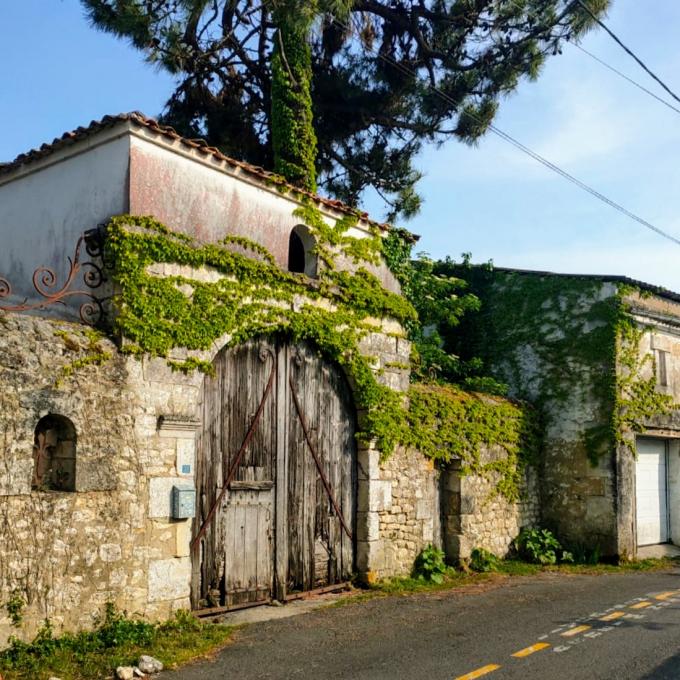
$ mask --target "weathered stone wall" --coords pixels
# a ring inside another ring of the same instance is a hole
[[[611,319],[611,310],[617,290],[616,284],[586,277],[555,276],[530,273],[501,271],[491,284],[480,293],[486,314],[478,332],[484,335],[484,348],[481,354],[498,379],[510,385],[510,395],[530,402],[537,407],[543,425],[540,473],[541,481],[541,522],[567,543],[599,548],[604,556],[617,554],[617,492],[616,459],[607,436],[611,423],[611,395],[607,380],[615,369],[611,352],[615,332]],[[596,456],[599,462],[594,466],[590,459]]]
[[[193,431],[158,427],[159,415],[193,417],[200,376],[190,379],[170,372],[162,361],[142,362],[121,356],[109,340],[87,338],[83,326],[22,315],[1,314],[0,319],[0,607],[0,647],[11,634],[29,638],[47,617],[60,629],[87,628],[109,600],[122,609],[154,618],[166,616],[175,608],[188,606],[189,556],[189,521],[170,521],[169,497],[171,481],[191,480],[191,475],[179,474],[193,458]],[[32,489],[34,428],[47,412],[69,417],[77,431],[75,492]],[[4,606],[14,596],[26,602],[21,631],[12,628]],[[89,357],[102,350],[112,356],[101,366],[87,363]]]
[[[174,609],[190,607],[191,556],[189,551],[191,520],[171,520],[170,498],[173,485],[194,486],[195,440],[202,374],[185,375],[171,370],[163,359],[137,359],[123,356],[109,339],[93,337],[85,326],[27,315],[0,313],[0,602],[0,647],[14,634],[29,639],[47,617],[60,629],[72,630],[90,626],[108,601],[123,610],[153,618],[167,617]],[[67,417],[77,432],[75,491],[32,490],[34,435],[37,421],[49,413]],[[396,323],[376,321],[376,330],[365,337],[361,350],[373,357],[381,380],[397,389],[408,387],[408,373],[399,363],[407,361],[410,349]],[[5,606],[15,596],[26,602],[21,631],[12,628]],[[373,514],[361,510],[375,505],[380,486],[372,485],[358,496],[359,524]],[[356,561],[365,563],[367,570],[383,566],[382,557],[359,540]],[[94,357],[105,359],[99,366]]]
[[[537,473],[532,467],[526,467],[520,486],[521,499],[513,503],[495,493],[497,478],[461,474],[459,460],[441,469],[416,450],[399,447],[385,462],[380,463],[377,452],[368,450],[360,453],[359,485],[360,505],[367,508],[367,512],[359,513],[359,539],[362,553],[369,557],[363,568],[364,576],[370,579],[407,575],[412,569],[416,557],[428,543],[443,548],[450,563],[455,564],[468,558],[473,548],[482,547],[500,556],[507,556],[512,541],[523,527],[538,526],[540,514]],[[502,446],[481,449],[480,457],[483,464],[507,456]]]
[[[374,492],[370,499],[371,521],[373,550],[376,556],[370,574],[378,578],[409,574],[418,553],[428,544],[441,545],[441,536],[439,518],[439,473],[431,462],[416,451],[399,447],[383,465],[374,460],[371,470],[375,477],[371,485]]]
[[[538,476],[536,470],[529,466],[525,467],[519,487],[520,499],[514,503],[495,492],[500,473],[485,478],[478,475],[462,474],[459,461],[454,461],[442,471],[441,486],[443,541],[448,560],[453,563],[468,559],[474,548],[483,548],[503,558],[510,552],[512,542],[523,528],[533,528],[540,523],[540,506]],[[483,464],[504,459],[507,454],[501,446],[481,448],[480,457]]]

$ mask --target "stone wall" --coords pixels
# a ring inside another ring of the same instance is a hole
[[[172,486],[194,486],[195,441],[202,374],[185,375],[171,370],[163,359],[139,359],[123,356],[109,339],[93,336],[90,329],[79,324],[27,315],[0,313],[0,648],[12,634],[29,640],[47,617],[58,631],[90,627],[107,602],[113,602],[119,609],[151,618],[165,618],[176,609],[190,607],[191,558],[190,554],[191,520],[172,520],[170,511]],[[49,414],[60,414],[71,421],[77,434],[74,491],[32,488],[35,432],[39,420]],[[372,356],[381,380],[397,389],[408,386],[408,373],[402,366],[411,351],[396,323],[376,321],[375,331],[366,335],[361,350]],[[25,602],[22,629],[12,628],[5,605],[15,596]],[[382,568],[381,556],[374,551],[361,552],[368,544],[359,540],[356,561]],[[358,509],[374,507],[382,488],[373,484],[365,496],[359,488]],[[370,514],[359,512],[359,522]]]
[[[58,630],[89,627],[108,601],[124,610],[154,618],[165,617],[178,607],[188,607],[190,564],[188,554],[190,521],[171,521],[169,497],[171,483],[192,478],[183,472],[193,458],[193,412],[201,378],[172,374],[163,361],[143,362],[121,356],[110,341],[88,337],[83,326],[13,314],[0,315],[0,647],[11,634],[29,639],[47,617]],[[71,420],[77,433],[75,492],[32,489],[34,431],[39,420],[48,413],[57,413]],[[26,603],[20,632],[11,627],[4,605],[15,596]],[[172,429],[158,424],[160,416],[182,416]],[[88,361],[100,351],[111,355],[101,367]]]
[[[458,460],[440,469],[416,450],[400,447],[384,462],[380,464],[377,452],[369,450],[360,451],[359,484],[359,501],[368,511],[359,513],[359,555],[366,555],[366,562],[358,568],[368,580],[406,575],[411,572],[416,557],[429,543],[444,549],[449,563],[454,564],[469,558],[472,548],[482,547],[504,557],[508,554],[512,541],[522,528],[538,526],[540,518],[539,490],[536,469],[526,467],[520,486],[521,499],[517,502],[509,501],[495,492],[496,478],[462,474]],[[483,463],[499,459],[508,454],[499,446],[492,448],[481,448],[480,457]]]
[[[506,557],[510,551],[512,542],[522,529],[537,527],[540,521],[540,506],[538,476],[535,468],[526,466],[519,486],[520,498],[517,502],[509,501],[494,490],[501,473],[485,478],[477,475],[461,474],[460,461],[453,461],[442,473],[441,482],[443,541],[448,560],[453,563],[468,559],[473,548],[483,548],[501,557]],[[480,459],[484,464],[504,458],[507,454],[501,446],[481,448]]]
[[[367,580],[409,574],[418,553],[429,543],[440,544],[439,517],[439,495],[438,490],[439,474],[432,463],[416,451],[399,447],[384,463],[380,464],[378,452],[370,450],[359,452],[359,507],[365,507],[366,511],[358,514],[358,556],[366,555],[366,562],[359,561],[359,570]]]

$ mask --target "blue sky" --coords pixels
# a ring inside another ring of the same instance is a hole
[[[428,148],[418,161],[425,175],[420,187],[426,201],[420,216],[403,225],[422,236],[419,248],[437,257],[471,252],[475,261],[493,260],[497,265],[570,272],[623,274],[680,291],[680,247],[663,239],[597,201],[495,137],[487,135],[475,149],[453,142],[439,149]],[[548,61],[537,83],[526,82],[502,104],[496,125],[553,162],[662,229],[680,237],[680,169],[676,154],[680,141],[680,116],[608,71],[574,47],[566,46],[563,55]],[[172,88],[172,79],[144,63],[142,56],[124,43],[88,27],[78,0],[26,0],[4,3],[0,13],[0,160],[6,160],[106,113],[139,110],[152,116],[158,113]],[[676,39],[680,25],[680,4],[675,0],[658,0],[652,4],[633,0],[615,0],[607,22],[675,91],[680,91],[680,45]],[[660,94],[660,89],[602,31],[590,33],[581,44],[590,51]],[[366,207],[379,218],[383,209],[379,202],[368,199]]]

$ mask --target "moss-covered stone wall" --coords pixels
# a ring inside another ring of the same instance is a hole
[[[482,358],[495,378],[506,383],[512,396],[530,401],[536,408],[542,431],[540,464],[542,523],[556,531],[563,540],[575,546],[596,547],[605,555],[632,554],[635,549],[630,497],[634,494],[635,433],[645,432],[651,422],[672,412],[673,397],[657,389],[653,357],[644,341],[656,323],[645,314],[636,317],[631,301],[651,298],[623,282],[595,277],[556,275],[487,268],[471,268],[463,272],[482,301],[482,312],[464,323],[465,352]]]

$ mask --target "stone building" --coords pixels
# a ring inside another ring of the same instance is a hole
[[[540,472],[542,522],[575,549],[608,556],[634,557],[643,546],[667,543],[680,544],[680,314],[680,294],[620,276],[571,275],[497,268],[474,268],[462,273],[482,300],[482,312],[468,324],[465,335],[470,354],[484,358],[495,376],[509,385],[511,394],[535,404],[542,418],[544,430]]]
[[[372,411],[360,407],[372,382],[399,394],[408,390],[410,345],[399,321],[399,286],[385,264],[369,250],[389,229],[339,203],[296,190],[274,175],[229,158],[200,141],[188,140],[141,114],[106,117],[0,166],[0,463],[0,646],[13,634],[29,638],[46,617],[59,629],[88,628],[108,601],[129,612],[159,619],[179,608],[239,607],[345,581],[357,572],[367,579],[408,573],[418,552],[428,543],[445,544],[451,557],[464,557],[475,544],[505,551],[521,525],[534,523],[537,510],[533,485],[522,502],[489,501],[489,482],[460,475],[455,466],[443,474],[417,451],[402,448],[383,460],[374,440],[359,437]],[[23,629],[15,631],[6,605],[12,601],[23,607]],[[124,248],[129,249],[115,278],[109,260]],[[222,334],[227,312],[241,321]],[[357,353],[348,353],[342,343],[356,340]],[[357,290],[370,293],[365,301],[352,299]],[[503,457],[502,445],[483,455]],[[352,366],[328,359],[330,350]]]

